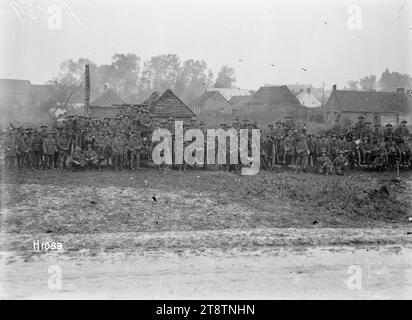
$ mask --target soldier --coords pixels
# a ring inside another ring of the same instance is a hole
[[[20,146],[21,150],[21,164],[23,168],[26,164],[30,169],[33,169],[33,165],[31,155],[31,150],[32,138],[29,134],[29,130],[27,128],[27,130],[23,132],[23,134],[21,138],[21,142]]]
[[[394,134],[392,126],[389,122],[387,125],[386,123],[385,129],[383,133],[383,138],[384,136],[385,141],[389,141],[388,140],[393,138]]]
[[[338,154],[339,147],[338,146],[337,136],[334,133],[332,136],[332,139],[329,144],[330,156],[332,161],[334,161],[334,160]]]
[[[326,150],[326,151],[329,155],[330,149],[330,145],[328,140],[326,136],[326,135],[322,134],[317,146],[318,154],[318,158],[321,154],[321,150]]]
[[[375,124],[375,126],[374,130],[372,134],[372,143],[374,142],[378,142],[383,136],[382,131],[381,133],[381,128],[380,124]]]
[[[31,155],[33,166],[37,169],[39,169],[41,165],[43,150],[43,142],[37,130],[38,129],[34,129],[32,134],[31,147]]]
[[[364,137],[362,141],[359,146],[359,148],[361,155],[361,163],[367,164],[369,165],[371,153],[371,147],[368,140],[368,137]]]
[[[375,158],[373,163],[377,172],[381,172],[385,167],[387,162],[387,155],[385,151],[381,150],[378,156]]]
[[[316,166],[316,161],[317,157],[316,152],[316,142],[315,138],[313,134],[308,134],[307,137],[308,148],[309,152],[308,157],[308,163],[312,168]]]
[[[43,141],[43,153],[45,158],[43,166],[43,169],[46,169],[46,167],[49,169],[54,167],[54,163],[53,162],[55,153],[57,148],[56,143],[51,132],[50,131],[47,136]]]
[[[132,132],[130,139],[129,149],[130,151],[130,169],[133,170],[139,170],[141,169],[140,164],[140,153],[142,149],[143,146],[141,137],[141,133],[142,132],[138,131],[136,132]]]
[[[289,130],[287,135],[284,139],[283,144],[284,144],[283,163],[288,164],[294,164],[295,150],[295,140],[293,136],[293,134],[291,130]]]
[[[84,159],[89,170],[90,169],[97,169],[98,165],[98,157],[96,151],[92,149],[92,144],[89,143],[87,146],[87,149],[84,154]]]
[[[372,130],[370,126],[371,123],[367,121],[367,122],[364,123],[364,126],[362,130],[361,131],[361,137],[362,139],[367,138],[370,144],[372,140]]]
[[[66,161],[69,154],[69,141],[64,131],[58,136],[57,141],[58,157],[57,161],[57,165],[59,169],[63,169],[65,166]]]
[[[76,169],[81,169],[85,167],[86,163],[84,153],[78,145],[77,147],[75,147],[72,155],[69,160],[69,164],[71,168]]]
[[[274,163],[280,163],[280,161],[282,154],[283,143],[282,143],[285,136],[285,131],[280,121],[277,121],[273,130],[274,142],[274,154],[273,158]]]
[[[362,129],[363,129],[365,123],[364,118],[364,116],[360,116],[359,115],[358,120],[355,125],[355,139],[357,139],[361,138]]]
[[[118,170],[122,170],[123,157],[124,149],[124,145],[123,140],[120,133],[117,133],[115,136],[111,146],[113,153],[113,168],[116,172]]]
[[[273,148],[274,150],[274,142],[273,137],[270,132],[268,132],[261,148],[263,152],[263,159],[264,169],[274,170],[273,169],[275,164],[273,159],[274,153]]]
[[[342,175],[345,173],[343,172],[348,165],[348,160],[345,156],[345,155],[344,151],[339,151],[339,155],[337,156],[333,162],[336,172],[337,175]]]
[[[396,129],[394,133],[395,136],[398,141],[403,140],[407,141],[409,137],[409,131],[407,127],[406,126],[407,121],[406,120],[402,120],[400,124]]]
[[[297,138],[296,147],[296,172],[304,170],[306,170],[308,153],[309,154],[310,153],[307,142],[306,137],[302,132]]]
[[[327,174],[331,173],[331,168],[332,164],[330,159],[327,155],[327,150],[325,149],[321,149],[320,151],[320,155],[317,160],[318,167],[318,171],[320,174],[324,174],[329,175]]]

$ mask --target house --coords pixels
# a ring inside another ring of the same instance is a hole
[[[376,124],[385,125],[389,123],[393,125],[398,124],[401,119],[406,119],[410,124],[412,111],[412,98],[408,91],[400,88],[395,92],[369,91],[337,90],[334,84],[333,89],[324,109],[326,122],[337,123],[347,120],[353,124],[357,121],[359,116],[364,116],[366,121],[372,122],[372,126]]]
[[[286,85],[281,86],[261,87],[256,92],[247,103],[243,104],[242,110],[249,113],[253,112],[264,113],[269,112],[278,116],[293,116],[298,118],[307,116],[308,109],[301,105],[299,101]]]
[[[242,110],[249,102],[250,102],[253,97],[254,96],[236,96],[238,95],[234,96],[229,100],[229,103],[232,105],[234,113],[236,111]]]
[[[28,105],[30,102],[30,96],[31,84],[29,80],[7,79],[0,79],[0,102],[3,104],[7,104],[10,100],[10,102],[17,103],[21,105]]]
[[[117,116],[119,107],[114,105],[120,105],[125,103],[117,94],[114,90],[109,88],[105,88],[104,92],[95,100],[91,102],[89,107],[90,109],[90,118],[102,119],[106,117],[112,118]]]
[[[213,88],[207,88],[206,92],[207,91],[217,91],[228,101],[234,96],[250,96],[251,94],[250,90],[246,89],[234,88],[215,88],[211,87]]]
[[[150,113],[154,115],[155,118],[162,119],[168,119],[170,116],[176,120],[181,120],[185,121],[189,120],[195,116],[191,109],[184,103],[168,88],[161,96],[159,92],[154,92],[147,100],[143,102],[143,105],[148,105]]]
[[[302,105],[309,108],[314,108],[319,107],[322,105],[321,103],[313,93],[311,93],[311,88],[306,88],[306,91],[302,91],[296,95],[297,98]]]
[[[231,104],[227,101],[219,91],[206,91],[199,97],[190,103],[190,108],[196,115],[213,112],[223,114],[232,114],[233,108]]]

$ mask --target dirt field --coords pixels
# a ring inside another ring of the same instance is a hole
[[[345,297],[354,298],[411,297],[411,281],[412,230],[410,221],[412,193],[411,174],[403,173],[398,179],[391,174],[355,173],[343,177],[287,172],[261,172],[258,176],[248,177],[216,171],[163,172],[149,169],[137,172],[62,172],[57,170],[18,172],[2,177],[1,188],[1,297],[10,298],[142,297],[153,298],[240,298]],[[351,265],[369,266],[379,264],[386,270],[361,292],[350,290],[341,283],[348,278],[347,268]],[[47,267],[56,264],[62,268],[65,281],[64,290],[55,295],[47,287]],[[62,242],[63,250],[59,252],[35,252],[32,245],[34,240]],[[385,281],[392,281],[393,285],[385,287]],[[294,271],[300,280],[290,276]],[[144,283],[136,287],[135,282]]]

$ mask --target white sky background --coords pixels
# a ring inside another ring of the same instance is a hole
[[[60,63],[66,58],[86,57],[98,64],[109,63],[113,53],[135,53],[144,60],[158,54],[175,53],[183,60],[192,58],[205,60],[216,76],[220,67],[225,63],[235,68],[238,88],[257,89],[265,83],[285,84],[290,83],[310,83],[319,88],[324,81],[327,89],[335,83],[341,88],[350,80],[357,80],[366,75],[375,74],[379,77],[387,66],[392,71],[412,74],[412,1],[403,0],[347,1],[316,0],[303,1],[279,0],[149,0],[111,0],[65,0],[79,19],[80,24],[63,14],[61,30],[49,30],[45,14],[49,5],[58,4],[58,0],[46,0],[40,1],[0,0],[1,51],[0,60],[0,78],[28,79],[33,83],[43,83],[57,75]],[[356,30],[348,28],[348,8],[352,5],[358,5],[362,11],[362,29]],[[27,10],[20,19],[13,9],[12,4],[33,3],[35,10],[30,18]]]

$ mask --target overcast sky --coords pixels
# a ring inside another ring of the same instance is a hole
[[[327,89],[335,83],[341,88],[350,80],[356,80],[368,74],[380,75],[387,66],[392,71],[412,74],[412,0],[341,1],[211,0],[139,0],[135,1],[119,0],[73,0],[15,1],[0,0],[1,41],[0,78],[28,79],[33,83],[43,83],[55,76],[59,69],[59,64],[66,58],[86,57],[98,64],[108,64],[114,53],[135,53],[144,60],[158,54],[175,53],[183,59],[204,59],[215,75],[224,63],[235,68],[238,88],[256,89],[265,83],[283,84],[292,83],[310,83],[319,88],[324,81]],[[50,29],[46,11],[53,4],[59,4],[63,11],[61,29]],[[34,10],[18,11],[25,3],[33,4]],[[75,19],[66,14],[68,7],[74,12]],[[359,21],[359,12],[360,8],[361,25]]]

